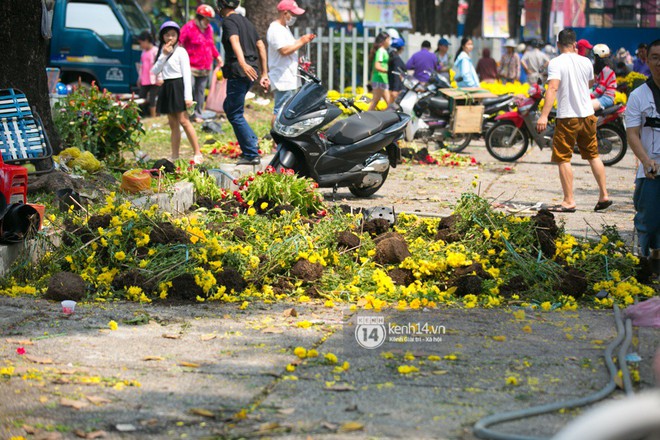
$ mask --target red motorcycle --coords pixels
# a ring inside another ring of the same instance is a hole
[[[554,132],[554,121],[556,114],[553,110],[550,114],[548,126],[544,132],[538,133],[536,129],[536,124],[540,115],[539,104],[544,95],[544,90],[540,85],[536,84],[529,89],[529,98],[518,99],[517,110],[501,114],[495,118],[497,122],[488,131],[485,138],[486,148],[492,156],[501,161],[508,162],[514,162],[524,155],[529,147],[530,140],[536,143],[541,149],[552,146],[552,139]],[[627,149],[627,142],[623,120],[625,105],[618,104],[595,112],[598,118],[597,127],[598,151],[604,165],[609,166],[616,164],[624,157]]]

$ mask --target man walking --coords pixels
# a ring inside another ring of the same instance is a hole
[[[315,34],[306,34],[296,40],[288,27],[292,25],[300,15],[304,14],[305,10],[299,7],[294,0],[281,0],[277,6],[278,18],[271,23],[267,32],[268,52],[268,62],[269,76],[274,93],[274,112],[271,123],[273,124],[276,116],[284,103],[295,93],[299,85],[297,69],[298,65],[298,50],[315,38]]]
[[[537,129],[540,133],[546,130],[549,115],[556,97],[557,101],[557,115],[553,143],[552,163],[558,163],[559,175],[563,193],[563,200],[561,204],[548,207],[550,211],[565,212],[575,212],[576,206],[573,190],[573,173],[570,161],[572,156],[573,147],[577,143],[582,158],[588,160],[599,189],[599,198],[594,210],[598,211],[608,208],[613,203],[608,198],[604,165],[598,155],[596,128],[597,121],[590,98],[590,89],[594,79],[593,67],[588,59],[577,54],[576,35],[573,29],[563,29],[558,36],[558,47],[561,54],[549,62],[548,70],[548,84],[543,111],[537,122]]]
[[[651,75],[647,82],[635,89],[630,95],[626,110],[626,127],[628,143],[640,163],[637,171],[633,199],[636,212],[634,222],[638,235],[642,255],[656,259],[660,259],[660,211],[658,203],[660,199],[660,178],[657,176],[660,162],[660,40],[656,40],[648,46],[648,53],[647,62]]]
[[[235,12],[241,0],[219,0],[220,14],[224,17],[222,41],[225,53],[225,63],[223,67],[223,74],[227,81],[227,92],[223,107],[228,120],[231,124],[242,151],[243,152],[236,165],[256,165],[260,163],[260,157],[257,143],[258,139],[254,132],[245,119],[244,114],[245,96],[257,79],[266,93],[269,89],[270,83],[268,76],[266,53],[265,45],[258,35],[252,23],[247,18]]]
[[[430,51],[431,47],[431,42],[424,40],[421,46],[421,50],[412,55],[406,64],[406,68],[409,70],[414,70],[413,76],[422,83],[426,83],[429,81],[431,73],[435,72],[438,65],[438,61],[436,55]]]

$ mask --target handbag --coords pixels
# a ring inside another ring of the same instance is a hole
[[[223,106],[226,95],[226,80],[223,78],[222,80],[218,80],[218,75],[219,68],[216,68],[213,73],[208,95],[207,97],[205,109],[219,113],[224,113]]]

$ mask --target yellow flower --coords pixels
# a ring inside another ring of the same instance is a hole
[[[329,363],[333,364],[337,363],[338,360],[336,355],[332,353],[328,353],[324,355],[325,360]]]
[[[401,374],[408,374],[412,373],[420,371],[419,370],[417,367],[413,366],[405,365],[403,365],[398,367],[398,372]]]
[[[260,209],[262,210],[266,210],[268,206],[268,203],[266,202],[262,202],[260,205]]]
[[[247,301],[243,301],[243,302],[239,308],[241,310],[245,310],[248,306],[250,303]]]
[[[119,261],[122,261],[126,259],[126,255],[123,251],[119,251],[114,254],[114,258]]]
[[[304,359],[307,355],[307,350],[303,347],[296,347],[294,350],[294,354],[301,359]]]
[[[286,367],[286,371],[289,372],[294,372],[296,368],[296,366],[292,364],[288,364]]]
[[[429,357],[428,355],[428,360],[434,362],[439,361],[441,360],[440,356],[434,355],[430,355]]]
[[[513,376],[510,376],[505,379],[505,381],[506,385],[517,386],[518,384],[518,380],[517,378]]]
[[[248,216],[254,216],[256,214],[256,210],[252,207],[250,207],[247,212]]]
[[[112,320],[108,323],[108,327],[113,331],[118,329],[118,324],[113,320]]]
[[[313,358],[318,357],[318,351],[314,349],[309,349],[311,350],[307,351],[307,358]]]

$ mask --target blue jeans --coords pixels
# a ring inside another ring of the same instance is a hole
[[[602,110],[613,105],[614,101],[611,97],[603,95],[602,97],[596,98],[599,102],[601,106]]]
[[[660,199],[660,178],[655,179],[639,178],[635,182],[635,190],[633,196],[633,201],[636,212],[634,219],[634,224],[638,234],[641,254],[648,257],[650,254],[650,249],[656,249],[660,248],[660,206],[658,202]]]
[[[241,148],[244,157],[249,158],[259,157],[258,146],[258,139],[254,132],[244,117],[244,109],[245,97],[254,82],[246,78],[239,78],[237,79],[227,79],[227,92],[223,107],[228,120],[232,126],[238,142]]]
[[[274,95],[274,114],[277,115],[279,111],[289,98],[291,98],[298,90],[289,90],[283,91],[275,90]]]

